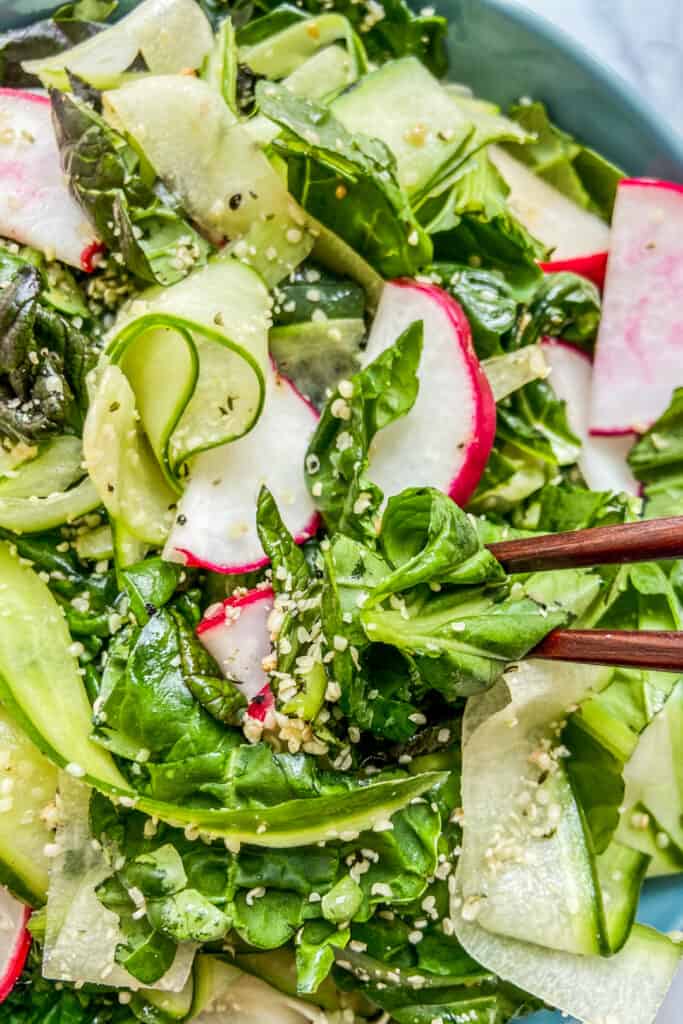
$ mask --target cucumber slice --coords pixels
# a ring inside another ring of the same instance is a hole
[[[100,497],[93,483],[88,477],[79,484],[70,490],[41,498],[0,498],[0,527],[19,534],[42,532],[73,521],[100,506]]]
[[[46,497],[55,493],[65,491],[84,477],[82,462],[82,448],[80,440],[73,436],[65,435],[50,439],[42,444],[37,451],[36,457],[22,464],[20,468],[8,472],[0,481],[0,498],[10,498]]]
[[[652,1024],[680,964],[681,948],[669,938],[641,925],[635,925],[624,948],[613,957],[577,956],[489,933],[477,923],[465,922],[459,914],[455,922],[456,935],[468,954],[501,978],[530,993],[569,1016],[593,1024]]]
[[[3,614],[0,618],[0,699],[36,746],[54,763],[62,767],[70,765],[72,771],[102,788],[129,794],[130,788],[107,752],[90,741],[91,711],[75,657],[70,652],[71,640],[63,613],[46,585],[31,568],[22,561],[9,545],[3,542],[0,546],[0,585],[2,589]]]
[[[91,789],[62,772],[59,782],[61,813],[56,842],[59,852],[51,864],[43,958],[43,975],[48,979],[139,989],[141,984],[115,962],[116,947],[123,939],[116,914],[101,904],[96,893],[97,886],[112,874],[111,860],[99,842],[95,843],[90,828],[89,816]],[[161,992],[182,993],[190,976],[196,948],[192,943],[182,943],[178,947],[174,963],[153,988]]]
[[[602,947],[600,895],[594,882],[594,864],[580,813],[560,757],[547,753],[560,746],[558,724],[569,707],[608,681],[610,672],[590,667],[532,660],[524,663],[504,680],[511,696],[508,704],[485,720],[472,733],[463,751],[462,797],[466,824],[459,870],[460,893],[465,905],[487,931],[568,952],[585,955],[599,953]]]
[[[318,222],[314,223],[313,231],[316,239],[312,252],[318,262],[341,277],[347,277],[357,282],[364,289],[368,311],[373,314],[377,309],[384,285],[382,277],[352,248],[341,238]]]
[[[158,546],[162,545],[173,521],[173,511],[176,495],[169,487],[138,424],[134,393],[123,371],[117,365],[108,365],[101,374],[87,416],[83,438],[85,459],[92,483],[110,516],[141,541]]]
[[[237,86],[239,59],[237,50],[235,30],[229,15],[221,24],[217,32],[213,46],[202,67],[201,78],[206,82],[221,96],[233,114],[239,116],[240,112],[237,96]]]
[[[17,726],[6,709],[0,706],[0,782],[2,786],[2,812],[0,816],[0,882],[5,885],[20,899],[34,907],[42,906],[47,899],[48,879],[48,860],[44,852],[45,846],[51,839],[51,834],[42,816],[55,797],[57,789],[57,770],[38,750],[23,731]]]
[[[78,535],[74,543],[75,550],[80,560],[97,562],[112,558],[114,553],[112,529],[109,525],[104,525]]]
[[[68,90],[70,85],[66,69],[100,89],[110,88],[121,81],[138,56],[142,56],[149,71],[155,74],[171,74],[199,68],[212,46],[213,37],[208,20],[194,0],[146,0],[118,23],[72,48],[52,57],[44,57],[22,63],[24,70],[39,77],[45,86]]]
[[[639,849],[638,833],[648,831],[649,815],[656,821],[659,829],[679,850],[683,850],[683,679],[676,685],[662,708],[643,732],[637,747],[624,772],[626,788],[623,804],[625,808],[618,832],[618,839]]]
[[[196,453],[238,439],[252,428],[261,412],[264,399],[270,302],[266,287],[255,272],[237,261],[225,260],[208,264],[171,288],[147,290],[119,316],[107,351],[113,363],[120,365],[132,387],[141,419],[159,463],[170,481],[179,474],[183,464]]]
[[[471,122],[422,63],[412,56],[383,64],[378,70],[365,76],[332,103],[332,110],[347,129],[382,139],[397,157],[399,183],[410,192],[417,191],[431,179],[439,168],[463,150],[473,130]]]
[[[259,979],[243,973],[236,968],[213,957],[203,955],[198,957],[195,975],[195,989],[197,993],[193,1014],[194,1024],[222,1024],[226,1021],[236,1021],[242,1024],[321,1024],[321,1011],[319,1006],[284,994]]]
[[[191,1011],[192,1018],[209,1009],[216,1001],[223,994],[242,977],[242,970],[215,957],[205,954],[199,954],[196,959],[194,967],[194,996]]]
[[[533,380],[542,379],[548,376],[550,370],[540,345],[530,345],[521,349],[484,360],[481,364],[489,381],[494,398],[498,402]]]
[[[634,921],[641,889],[651,857],[613,840],[607,849],[595,859],[604,910],[604,925],[609,951],[616,952],[621,950],[629,937]]]
[[[337,44],[327,47],[309,58],[295,71],[283,80],[283,84],[295,95],[323,102],[333,96],[356,80],[353,61],[345,49]],[[264,115],[258,114],[243,123],[244,129],[254,141],[262,147],[267,146],[281,131],[280,127]]]
[[[195,986],[193,974],[190,974],[184,987],[179,992],[169,992],[150,989],[142,989],[137,998],[144,1002],[139,1017],[143,1020],[150,1019],[150,1024],[154,1024],[154,1019],[149,1012],[149,1006],[161,1016],[160,1021],[164,1024],[168,1021],[187,1021],[192,1012]]]
[[[113,552],[117,572],[137,563],[144,559],[148,550],[148,545],[141,541],[127,530],[121,522],[112,524]]]
[[[322,323],[314,322],[293,324],[272,329],[269,338],[270,350],[280,372],[293,381],[299,391],[319,409],[323,406],[327,397],[341,379],[349,379],[361,368],[358,355],[365,333],[365,322],[361,319],[329,320]]]
[[[240,61],[248,66],[253,71],[274,80],[279,80],[295,72],[312,56],[322,49],[341,40],[345,41],[348,55],[352,62],[354,77],[364,73],[367,67],[364,51],[348,20],[340,14],[328,13],[316,17],[299,20],[279,32],[270,35],[252,45],[242,45],[239,51]]]
[[[192,218],[215,239],[235,239],[246,234],[252,225],[261,221],[269,221],[271,232],[277,229],[278,244],[272,239],[273,259],[286,258],[293,267],[306,256],[306,216],[288,194],[286,184],[217,92],[201,80],[185,76],[148,76],[104,96],[106,116],[136,141],[160,178],[169,186]],[[248,258],[258,255],[257,242],[250,238],[235,254]]]

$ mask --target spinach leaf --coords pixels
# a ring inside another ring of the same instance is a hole
[[[342,383],[326,405],[310,444],[305,463],[307,484],[331,532],[337,531],[373,544],[375,537],[375,519],[382,497],[379,489],[366,478],[370,443],[377,432],[410,411],[416,399],[419,385],[417,370],[422,350],[422,324],[416,322],[403,333],[393,346],[387,349],[348,382]]]
[[[361,612],[361,621],[369,640],[394,646],[415,659],[416,666],[426,685],[437,690],[449,701],[489,687],[501,676],[508,664],[523,657],[553,629],[567,624],[595,598],[600,585],[599,579],[589,573],[563,573],[562,588],[556,574],[537,574],[518,584],[502,601],[499,591],[487,592],[487,587],[445,588],[436,594],[428,588],[418,587],[392,607],[364,607]]]
[[[286,87],[272,83],[258,83],[257,96],[262,113],[285,129],[272,143],[273,150],[287,163],[289,191],[310,214],[343,239],[385,277],[413,275],[431,259],[431,242],[414,217],[407,198],[397,182],[395,157],[380,140],[347,131],[328,109],[315,102],[294,96]]]
[[[505,148],[517,159],[523,162],[542,178],[580,206],[593,212],[608,222],[611,218],[618,182],[625,177],[625,173],[593,150],[576,141],[572,136],[553,125],[542,102],[520,102],[509,109],[508,116],[517,122],[535,139],[522,146],[512,143],[505,144]]]
[[[516,325],[519,313],[519,303],[512,289],[501,274],[452,263],[435,263],[429,270],[430,275],[436,274],[442,287],[450,293],[462,307],[469,322],[477,355],[483,359],[503,354],[509,346],[509,338]]]
[[[644,483],[646,503],[646,517],[651,518],[681,514],[683,507],[683,388],[677,388],[674,392],[670,405],[662,415],[637,442],[627,458],[635,477]]]
[[[36,535],[15,535],[0,529],[0,536],[15,545],[21,557],[30,561],[36,571],[45,575],[50,589],[62,606],[70,630],[83,643],[86,637],[93,641],[98,637],[108,637],[115,631],[122,619],[116,610],[118,591],[115,575],[112,571],[93,572],[90,567],[80,561],[74,550],[58,531]],[[100,648],[96,643],[92,649],[97,654]]]
[[[85,377],[97,358],[97,349],[71,321],[46,304],[46,285],[40,271],[29,263],[21,262],[12,272],[5,259],[3,268],[5,279],[0,296],[0,433],[11,441],[28,443],[60,433],[80,433],[87,404]]]
[[[507,204],[509,188],[487,155],[478,153],[461,167],[450,188],[438,190],[436,195],[428,195],[421,200],[416,212],[421,224],[432,237],[437,261],[462,264],[501,272],[518,299],[528,300],[543,277],[537,261],[547,256],[546,250],[513,215]]]
[[[257,506],[257,527],[260,541],[272,565],[272,577],[274,589],[279,593],[301,590],[305,588],[311,576],[311,572],[301,547],[297,545],[283,522],[275,501],[269,490],[264,486],[259,495]]]
[[[42,951],[40,946],[34,941],[26,968],[3,1004],[3,1024],[133,1024],[129,1008],[119,1002],[119,990],[108,991],[102,987],[87,986],[79,989],[65,984],[57,984],[42,977]]]
[[[310,262],[305,262],[275,289],[275,306],[273,312],[274,326],[281,326],[309,322],[317,311],[322,312],[328,320],[345,319],[362,319],[365,314],[365,294],[360,285],[350,279],[340,277]]]
[[[561,338],[576,343],[588,351],[592,351],[599,326],[601,313],[601,295],[594,283],[581,276],[568,272],[561,272],[544,276],[537,288],[523,315],[519,319],[511,346],[518,347],[537,343],[545,336]]]
[[[414,488],[390,498],[383,516],[379,538],[380,549],[393,569],[373,590],[366,607],[374,606],[392,594],[407,590],[424,583],[459,585],[498,583],[505,581],[505,572],[492,554],[482,546],[476,530],[465,513],[445,494],[432,488]]]
[[[110,127],[93,108],[73,95],[51,90],[53,114],[58,145],[71,191],[94,225],[99,235],[134,275],[143,280],[168,286],[182,279],[194,268],[205,263],[210,246],[187,221],[171,195],[156,178],[140,153],[120,134]]]

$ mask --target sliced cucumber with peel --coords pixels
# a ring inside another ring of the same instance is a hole
[[[47,898],[49,861],[45,853],[45,847],[53,837],[48,827],[50,806],[56,797],[58,772],[52,763],[42,755],[23,730],[14,722],[6,708],[0,706],[0,782],[2,786],[2,811],[0,815],[0,883],[5,885],[19,898],[33,907],[43,906]]]
[[[194,0],[146,0],[119,22],[72,48],[57,55],[24,62],[24,70],[39,77],[45,86],[66,89],[70,86],[67,70],[99,89],[110,88],[122,81],[138,56],[142,56],[149,71],[158,74],[171,74],[199,68],[212,46],[213,38],[209,22]]]

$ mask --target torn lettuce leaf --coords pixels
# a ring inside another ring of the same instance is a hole
[[[142,280],[167,287],[183,279],[193,269],[204,264],[210,251],[210,246],[187,221],[174,198],[163,186],[139,152],[89,105],[75,96],[52,89],[51,94],[56,135],[70,189],[105,243],[125,264],[129,271]]]
[[[635,477],[643,483],[645,496],[645,516],[651,518],[679,515],[683,512],[683,388],[675,388],[670,406],[636,443],[627,458]]]
[[[626,175],[617,167],[592,149],[585,146],[553,124],[543,103],[523,101],[509,108],[508,115],[535,138],[524,145],[509,143],[503,144],[510,154],[528,166],[549,184],[580,206],[600,216],[604,220],[610,222],[618,184]]]
[[[304,209],[358,252],[384,277],[412,275],[432,259],[431,241],[415,219],[407,198],[396,179],[396,161],[390,150],[380,140],[347,131],[328,109],[313,101],[294,96],[284,86],[262,82],[257,85],[257,96],[261,112],[285,129],[272,142],[273,151],[286,161],[289,191]]]

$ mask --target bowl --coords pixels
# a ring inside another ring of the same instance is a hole
[[[504,106],[525,95],[544,100],[555,122],[593,147],[634,176],[649,176],[683,181],[683,140],[627,83],[580,48],[572,39],[538,16],[504,0],[436,0],[435,9],[449,19],[448,42],[451,78],[466,83],[478,94]],[[646,884],[637,919],[665,931],[683,930],[683,879],[657,879]],[[1,0],[0,31],[21,26],[51,13],[59,4],[45,0]],[[677,992],[672,992],[656,1024],[680,1024],[683,982],[681,977]],[[528,1019],[530,1024],[559,1024],[560,1015],[543,1013]],[[122,0],[118,12],[123,13],[135,6],[136,0]]]

